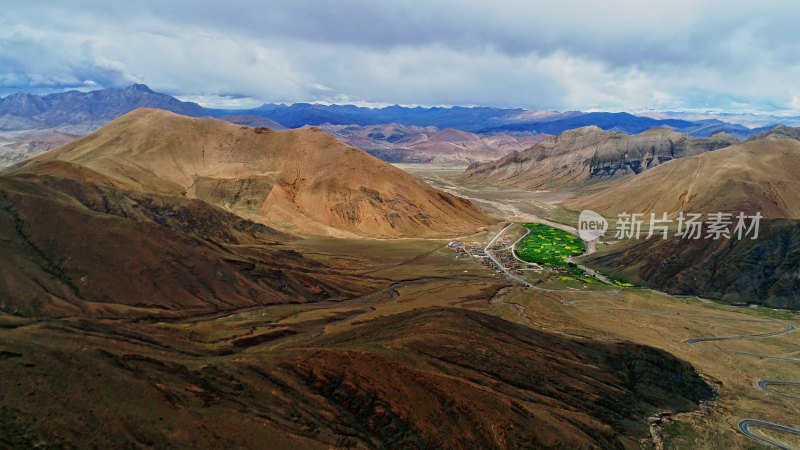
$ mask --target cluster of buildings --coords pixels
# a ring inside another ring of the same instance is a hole
[[[484,265],[500,273],[504,272],[487,253],[485,248],[458,242],[450,242],[447,246],[455,250],[457,256],[462,256],[471,257],[479,260]],[[489,250],[497,260],[501,261],[506,268],[515,269],[515,260],[512,256],[510,250],[510,243],[506,239],[494,244]]]

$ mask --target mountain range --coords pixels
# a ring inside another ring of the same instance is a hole
[[[796,300],[800,287],[798,272],[800,208],[800,177],[796,168],[800,163],[800,129],[780,125],[741,142],[723,131],[706,138],[696,138],[662,127],[634,135],[608,131],[592,126],[574,129],[546,139],[521,152],[515,151],[496,160],[471,164],[461,177],[473,186],[529,191],[549,190],[567,196],[559,205],[573,211],[592,210],[610,219],[613,229],[606,234],[606,241],[612,244],[585,258],[584,262],[607,273],[675,294],[697,295],[733,303],[749,303],[796,309],[800,307]],[[759,214],[762,219],[757,239],[732,237],[715,240],[702,234],[698,240],[677,237],[645,239],[650,213],[659,218],[665,213],[673,222],[680,213],[698,213],[702,216],[718,212],[751,216]],[[638,239],[614,239],[613,221],[619,214],[642,213],[644,234]]]
[[[353,125],[321,125],[320,128],[343,142],[366,151],[372,155],[389,162],[418,163],[445,163],[468,164],[481,161],[493,160],[513,151],[521,151],[544,139],[548,135],[520,136],[512,136],[505,133],[490,135],[480,135],[450,128],[442,130],[432,126],[423,127],[402,125],[394,123],[388,124],[363,126]]]
[[[765,114],[743,113],[707,112],[688,112],[666,111],[645,111],[637,114],[644,117],[650,117],[656,119],[674,119],[685,120],[694,122],[713,121],[721,121],[727,123],[734,123],[749,128],[760,128],[772,126],[775,124],[784,124],[788,126],[795,127],[800,126],[800,116],[774,115]]]
[[[135,84],[125,88],[110,88],[86,92],[73,91],[43,95],[16,93],[0,99],[0,131],[7,131],[54,128],[71,133],[86,133],[121,115],[141,107],[158,108],[193,117],[247,116],[268,118],[283,127],[296,128],[308,125],[356,125],[363,126],[394,123],[408,126],[446,128],[481,134],[493,134],[504,132],[515,135],[558,134],[569,129],[593,125],[603,129],[633,134],[655,127],[664,126],[697,137],[705,137],[720,131],[726,131],[738,138],[750,137],[775,125],[764,125],[752,128],[714,118],[685,119],[670,115],[637,115],[621,112],[582,112],[578,111],[558,112],[543,110],[508,109],[487,107],[404,107],[396,105],[382,108],[370,108],[351,105],[331,105],[300,103],[290,105],[280,104],[265,104],[257,108],[233,110],[204,108],[195,103],[181,101],[168,95],[155,92],[143,84]],[[774,123],[778,123],[781,117],[773,117]]]
[[[745,139],[770,129],[773,125],[752,128],[700,115],[695,121],[666,115],[639,116],[625,113],[531,110],[482,107],[402,107],[368,108],[351,105],[330,105],[299,103],[291,105],[265,104],[257,108],[236,110],[204,108],[195,103],[181,101],[168,95],[155,92],[141,83],[124,88],[110,88],[87,92],[72,91],[41,96],[22,93],[12,94],[0,100],[0,167],[19,161],[36,153],[52,148],[54,142],[63,143],[92,131],[122,115],[141,107],[161,109],[192,117],[217,117],[237,124],[275,129],[319,126],[346,142],[390,162],[451,162],[463,164],[497,158],[513,150],[521,150],[545,136],[559,134],[567,130],[587,126],[629,134],[637,134],[655,127],[664,127],[696,137],[705,137],[723,131],[739,139]],[[423,133],[427,138],[446,129],[473,134],[469,139],[450,131],[427,143],[417,140]],[[388,126],[395,128],[390,134],[374,129]],[[449,134],[454,140],[443,139]]]
[[[793,139],[773,139],[752,141],[673,160],[633,177],[629,177],[610,184],[600,191],[584,195],[569,201],[565,204],[575,210],[590,209],[607,216],[615,216],[623,212],[644,214],[665,212],[672,217],[681,212],[744,212],[748,214],[759,212],[766,218],[800,219],[800,183],[796,168],[800,163],[800,141]]]
[[[783,125],[778,125],[778,126],[771,128],[749,138],[748,141],[765,140],[794,139],[800,141],[800,127],[794,128]]]
[[[772,138],[766,135],[761,139],[738,144],[725,148],[669,161],[637,175],[608,182],[599,191],[581,195],[566,202],[564,206],[577,211],[589,209],[611,218],[623,213],[642,213],[646,224],[652,212],[659,218],[665,213],[674,220],[679,213],[700,213],[703,221],[711,220],[707,215],[718,212],[732,214],[729,238],[710,239],[704,231],[698,239],[684,239],[673,235],[665,240],[659,235],[649,239],[623,240],[586,258],[586,262],[604,271],[674,294],[697,295],[733,303],[764,304],[775,307],[797,309],[800,289],[800,197],[800,178],[795,168],[800,164],[800,140]],[[738,222],[735,218],[740,212],[750,216],[760,214],[757,239],[753,239],[753,233],[741,239],[732,231]]]
[[[730,239],[684,239],[673,235],[665,240],[658,238],[621,241],[583,259],[583,263],[623,279],[672,294],[696,296],[738,305],[765,305],[773,308],[800,309],[800,272],[800,220],[773,219],[760,221],[757,240],[746,237],[740,240],[734,236]]]
[[[199,119],[146,108],[124,115],[81,139],[78,135],[139,104],[157,104],[205,118],[213,112],[136,85],[131,88],[40,97],[19,95],[2,99],[2,123],[9,128],[22,124],[50,127],[39,130],[8,130],[0,133],[0,143],[8,154],[29,157],[41,150],[62,146],[11,168],[2,175],[8,239],[14,243],[4,256],[21,270],[2,288],[9,299],[19,299],[19,292],[30,292],[25,302],[4,305],[5,310],[108,315],[142,307],[135,299],[146,296],[158,308],[214,308],[218,297],[237,305],[248,304],[244,293],[268,289],[270,298],[288,298],[280,290],[304,297],[349,295],[367,286],[312,279],[295,271],[282,274],[278,286],[253,277],[249,271],[275,273],[233,243],[271,242],[278,246],[293,234],[350,237],[446,236],[451,233],[470,233],[493,222],[467,201],[432,189],[428,185],[312,127],[276,132],[282,125],[272,119],[252,114],[228,114],[226,120]],[[744,143],[725,131],[697,138],[674,130],[684,124],[674,122],[633,135],[589,125],[553,136],[529,135],[510,129],[510,133],[478,134],[456,129],[394,123],[375,125],[321,125],[333,135],[384,159],[402,162],[473,162],[463,176],[472,183],[527,189],[593,189],[564,204],[573,210],[592,209],[611,217],[621,212],[732,211],[761,212],[765,220],[759,241],[735,241],[730,245],[706,240],[685,247],[679,240],[624,242],[589,257],[590,263],[672,293],[695,294],[737,302],[765,302],[773,306],[796,307],[795,239],[798,213],[796,165],[798,129],[778,125],[753,135]],[[107,264],[124,264],[81,244],[87,229],[72,225],[54,229],[43,215],[59,217],[59,223],[84,224],[103,229],[97,239],[112,245],[122,236],[148,244],[124,249],[148,273],[228,273],[229,283],[194,274],[197,284],[170,281],[159,284],[159,294],[141,283],[127,287],[132,297],[109,303],[115,282],[103,269]],[[577,124],[584,120],[624,119],[628,116],[515,111],[518,123]],[[441,121],[499,113],[491,108],[413,109]],[[209,244],[171,245],[175,242],[213,242],[220,238],[231,245],[223,256]],[[315,114],[363,112],[364,108],[309,107]],[[296,255],[282,254],[273,257],[295,268],[309,265]],[[161,247],[170,249],[167,265],[155,266],[151,257]],[[216,260],[213,266],[181,267],[180,260]],[[97,212],[116,217],[113,227],[95,223]],[[69,254],[89,255],[76,266],[64,258]],[[59,237],[51,251],[45,237]],[[78,272],[95,281],[84,286]],[[704,263],[720,269],[719,273],[702,269]],[[169,226],[140,233],[157,223]],[[388,108],[401,116],[407,108]]]
[[[697,138],[685,135],[664,127],[654,128],[635,135],[604,130],[595,126],[589,126],[566,131],[560,135],[549,137],[521,152],[516,151],[494,161],[471,164],[463,175],[467,179],[487,184],[535,189],[575,186],[639,173],[670,160],[726,147],[738,142],[736,138],[722,131],[706,138]]]
[[[494,221],[468,201],[440,191],[356,148],[348,147],[316,128],[276,131],[234,125],[221,120],[191,118],[160,110],[140,109],[123,116],[87,136],[0,172],[0,237],[6,243],[0,251],[4,261],[10,262],[0,283],[0,309],[13,314],[48,316],[70,314],[119,317],[159,311],[201,311],[269,303],[342,297],[358,293],[373,283],[367,278],[359,281],[344,273],[312,263],[296,252],[279,250],[282,244],[298,238],[283,232],[342,237],[427,237],[471,234]]]
[[[42,152],[50,150],[78,139],[81,135],[62,132],[52,129],[45,129],[41,130],[13,131],[0,131],[0,168],[5,167],[35,155]]]
[[[187,116],[198,117],[208,116],[208,112],[198,104],[180,101],[168,95],[155,92],[142,84],[135,84],[125,88],[111,88],[86,92],[72,91],[41,96],[22,93],[12,94],[0,100],[0,131],[7,131],[41,129],[55,129],[59,131],[74,134],[85,134],[124,114],[139,108],[156,108],[170,111]]]
[[[369,108],[350,105],[327,105],[303,103],[289,104],[265,104],[257,108],[236,111],[213,109],[208,110],[209,114],[217,117],[232,114],[237,114],[267,117],[289,128],[294,128],[309,125],[358,125],[362,126],[391,123],[409,126],[433,126],[440,129],[451,128],[478,134],[488,134],[507,133],[513,135],[559,134],[567,130],[587,126],[596,126],[605,130],[634,134],[656,127],[665,127],[697,137],[706,137],[723,130],[741,139],[751,136],[772,127],[751,128],[714,119],[704,119],[696,121],[669,118],[657,119],[620,112],[558,112],[542,110],[505,109],[485,107],[435,107],[431,108],[392,106],[381,108]]]
[[[218,119],[198,119],[154,109],[140,109],[125,115],[83,138],[28,160],[10,171],[16,174],[41,173],[41,167],[62,167],[63,163],[77,164],[104,177],[116,187],[165,195],[200,199],[258,223],[280,227],[289,232],[321,235],[386,237],[425,236],[470,232],[493,221],[465,200],[437,191],[418,179],[355,148],[347,146],[318,129],[309,127],[283,131],[234,125]]]
[[[444,125],[368,124],[285,125],[275,118],[237,112],[216,119],[206,110],[136,86],[111,93],[94,107],[87,99],[73,109],[58,99],[15,98],[7,105],[7,124],[38,123],[46,129],[5,131],[10,146],[15,135],[56,147],[0,170],[0,338],[0,448],[65,448],[82,442],[95,447],[282,448],[636,448],[650,441],[654,414],[692,411],[718,392],[693,366],[663,350],[623,340],[588,323],[571,328],[575,308],[558,304],[540,290],[520,290],[478,254],[467,258],[446,244],[452,240],[487,243],[510,228],[465,199],[442,191],[343,140],[404,161],[457,162],[499,159],[470,166],[471,184],[507,184],[521,188],[579,187],[606,188],[606,196],[649,208],[685,189],[703,207],[716,197],[727,206],[743,191],[765,208],[776,203],[760,240],[731,245],[708,242],[686,250],[655,241],[642,248],[605,247],[589,263],[634,273],[643,284],[741,302],[763,294],[770,305],[795,307],[797,223],[774,221],[778,214],[796,215],[794,166],[800,143],[780,138],[795,131],[781,128],[744,144],[725,132],[695,138],[661,125],[633,135],[592,125],[550,136],[524,131],[477,133]],[[520,120],[563,125],[602,118],[581,113],[515,112]],[[563,319],[544,326],[539,307],[570,309]],[[125,110],[144,101],[184,110],[185,114],[150,108]],[[605,207],[598,199],[580,196],[594,207]],[[477,112],[464,107],[444,114]]]
[[[281,131],[237,125],[219,119],[186,117],[162,110],[139,109],[118,118],[82,138],[0,171],[0,257],[5,262],[0,280],[0,390],[3,394],[0,447],[69,447],[77,441],[105,447],[259,448],[266,442],[279,448],[448,448],[534,445],[547,447],[626,448],[649,436],[646,419],[661,410],[687,411],[714,397],[714,390],[691,365],[659,349],[623,341],[602,341],[534,329],[463,306],[468,302],[486,303],[510,284],[471,258],[455,259],[442,238],[472,235],[500,225],[466,200],[443,192],[313,127]]]

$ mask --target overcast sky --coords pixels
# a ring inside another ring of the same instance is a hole
[[[75,89],[85,90],[145,83],[155,90],[211,106],[255,106],[265,102],[322,102],[382,105],[479,105],[533,109],[633,111],[652,110],[712,111],[800,114],[800,1],[637,0],[513,1],[300,0],[272,1],[142,0],[131,2],[102,0],[68,1],[4,0],[0,22],[0,97],[18,91],[44,93]]]

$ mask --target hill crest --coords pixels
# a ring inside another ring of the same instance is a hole
[[[549,137],[521,152],[514,152],[495,161],[472,164],[463,175],[468,179],[486,184],[537,189],[562,188],[637,174],[667,161],[729,146],[740,141],[725,133],[718,133],[708,138],[694,138],[664,127],[657,127],[636,135],[604,130],[595,126],[587,126],[566,131],[559,135]]]
[[[785,139],[746,142],[715,151],[673,160],[633,177],[615,181],[599,192],[578,197],[567,202],[566,206],[576,210],[590,209],[607,216],[614,216],[623,212],[636,213],[676,214],[681,211],[704,213],[728,212],[753,214],[759,212],[766,218],[800,219],[800,202],[796,194],[800,189],[800,181],[796,169],[800,163],[800,141]]]
[[[493,221],[469,201],[436,190],[420,180],[355,148],[344,145],[326,133],[314,127],[282,131],[249,128],[214,119],[196,119],[154,109],[140,109],[123,116],[87,136],[67,145],[38,156],[10,169],[14,173],[35,172],[37,164],[51,160],[61,160],[84,166],[113,179],[128,189],[200,199],[229,210],[245,218],[296,233],[356,237],[409,237],[448,236],[473,232]]]

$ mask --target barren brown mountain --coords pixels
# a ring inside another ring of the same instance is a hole
[[[639,175],[614,182],[607,188],[595,193],[578,197],[567,202],[566,206],[576,210],[590,209],[608,216],[615,216],[620,213],[647,213],[654,212],[659,216],[664,212],[674,215],[681,211],[706,213],[723,212],[744,212],[752,214],[758,211],[766,218],[800,219],[800,175],[797,169],[800,165],[800,141],[789,139],[756,141],[739,144],[728,148],[671,161]]]
[[[20,131],[10,131],[0,132],[0,168],[9,166],[39,153],[50,150],[78,139],[81,136],[60,132],[56,130],[50,129],[46,130]]]
[[[219,120],[189,118],[156,110],[138,110],[77,141],[0,172],[0,235],[6,244],[0,250],[6,264],[0,283],[0,310],[22,316],[53,316],[136,317],[144,315],[176,316],[268,304],[347,298],[375,287],[376,281],[312,261],[281,246],[296,238],[276,230],[276,226],[297,231],[364,236],[434,236],[473,232],[491,220],[467,201],[437,191],[422,182],[358,150],[343,145],[321,131],[311,129],[280,132],[236,126]]]
[[[633,448],[650,436],[646,418],[657,412],[692,410],[715,393],[692,366],[661,350],[617,340],[602,342],[532,329],[469,308],[485,309],[510,283],[472,258],[457,259],[441,240],[296,238],[270,226],[332,234],[422,236],[471,232],[491,221],[470,203],[437,190],[313,128],[280,132],[242,127],[217,120],[193,119],[153,110],[139,110],[80,140],[0,172],[0,351],[0,448],[141,447],[233,448],[518,448],[522,447]]]
[[[621,241],[585,258],[583,262],[601,270],[607,274],[613,274],[626,280],[674,294],[700,296],[737,304],[758,304],[781,308],[800,309],[800,235],[800,220],[761,220],[757,239],[684,239],[673,236],[666,240],[658,239],[646,239]]]
[[[719,212],[755,214],[759,213],[766,219],[761,221],[757,239],[751,239],[753,234],[741,240],[732,235],[730,239],[684,239],[673,236],[666,240],[658,239],[624,240],[586,258],[585,262],[608,273],[614,273],[628,280],[676,294],[698,295],[734,303],[753,303],[785,308],[797,308],[800,285],[798,274],[800,239],[800,176],[796,169],[800,163],[800,141],[789,139],[776,140],[758,140],[735,145],[728,148],[671,161],[633,177],[615,181],[603,190],[566,201],[567,207],[577,210],[590,209],[612,218],[621,213],[654,213],[660,218],[664,212],[673,218],[681,212],[703,213],[703,220],[708,220],[708,214]]]
[[[118,187],[145,192],[201,199],[251,220],[295,233],[341,236],[393,237],[449,236],[474,232],[493,220],[468,201],[433,189],[425,183],[357,149],[344,145],[329,135],[315,128],[280,131],[239,126],[219,120],[190,118],[159,110],[141,109],[121,117],[82,139],[32,159],[10,170],[14,174],[37,173],[41,164],[48,161],[62,161],[77,164],[110,178]]]
[[[649,434],[646,418],[659,410],[691,410],[714,393],[690,365],[661,350],[629,343],[576,340],[514,324],[492,316],[459,308],[427,308],[376,318],[337,333],[302,332],[310,323],[274,324],[259,311],[257,324],[272,329],[268,340],[249,335],[231,342],[217,336],[246,331],[229,327],[224,320],[194,319],[216,329],[213,342],[186,328],[185,324],[86,320],[1,321],[0,394],[5,396],[0,415],[0,446],[11,448],[64,448],[83,441],[100,448],[176,447],[185,448],[476,448],[633,448]],[[297,339],[280,339],[299,332]]]
[[[560,135],[550,137],[522,152],[513,152],[499,160],[471,165],[464,174],[467,179],[485,184],[536,189],[545,189],[581,185],[591,181],[598,181],[636,174],[670,160],[726,147],[739,141],[725,133],[717,133],[707,138],[695,138],[664,128],[655,128],[636,135],[603,130],[595,126],[589,126],[566,131]]]
[[[275,130],[285,130],[285,127],[272,120],[265,117],[248,115],[227,115],[218,118],[234,124],[243,125],[256,128],[258,127],[267,128]]]
[[[468,163],[491,160],[502,156],[512,151],[519,151],[544,139],[547,135],[525,136],[517,137],[506,134],[501,134],[490,136],[480,136],[475,134],[453,129],[444,129],[431,136],[427,141],[414,144],[407,148],[410,153],[421,160],[430,159],[426,162],[439,163]]]
[[[200,200],[120,188],[117,181],[81,166],[61,161],[48,161],[36,164],[36,173],[0,177],[0,258],[4,262],[0,281],[0,311],[14,315],[39,317],[72,316],[104,317],[181,316],[267,304],[305,302],[326,298],[346,298],[375,285],[368,277],[358,278],[308,259],[281,246],[294,238],[266,226],[249,221]]]
[[[544,139],[547,135],[522,136],[513,136],[503,133],[485,136],[449,128],[441,130],[431,126],[423,127],[394,124],[364,126],[350,125],[324,125],[320,127],[345,143],[360,148],[385,161],[411,163],[466,164],[478,161],[486,161],[495,159],[516,150],[521,151]]]

